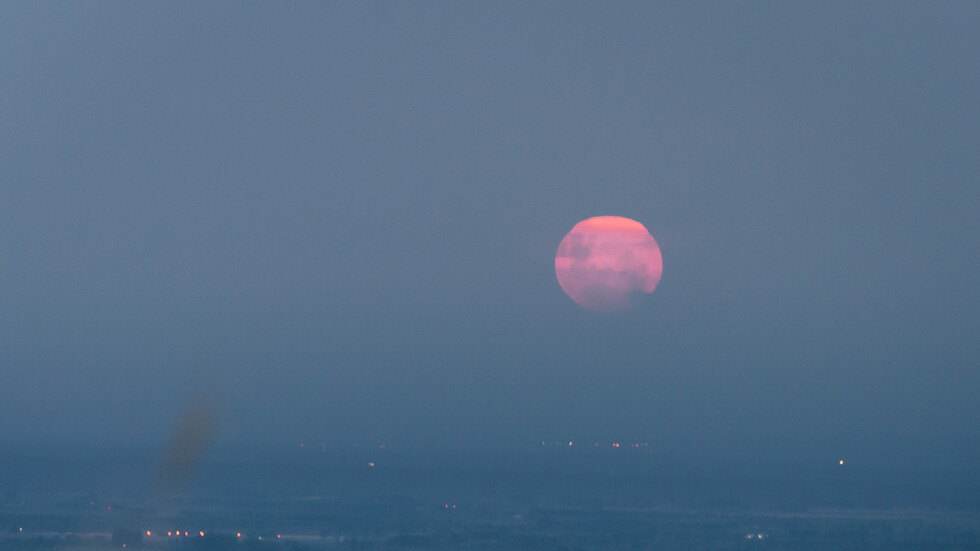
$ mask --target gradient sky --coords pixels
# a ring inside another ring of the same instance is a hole
[[[973,2],[849,2],[493,3],[1,2],[0,11],[0,440],[7,442],[89,441],[162,447],[182,408],[202,391],[222,402],[224,442],[492,446],[522,445],[545,439],[643,439],[664,450],[711,455],[746,454],[971,461],[980,455],[980,292],[976,289],[980,243],[980,71],[980,4]],[[661,246],[665,267],[658,289],[638,310],[610,315],[583,310],[562,294],[553,269],[557,244],[578,221],[596,215],[621,215],[643,222]]]

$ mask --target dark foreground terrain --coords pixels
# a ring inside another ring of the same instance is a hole
[[[245,452],[212,453],[199,467],[187,487],[160,487],[155,458],[130,451],[109,452],[3,449],[0,458],[0,550],[195,549],[339,549],[400,550],[427,549],[501,550],[789,549],[980,549],[980,494],[968,468],[940,475],[835,462],[760,464],[659,456],[645,447],[564,447],[549,445],[507,453],[420,453],[374,447],[330,451],[317,445],[255,456]]]

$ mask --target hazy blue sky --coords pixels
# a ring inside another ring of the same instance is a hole
[[[980,456],[980,294],[977,290],[980,208],[980,4],[973,2],[847,2],[616,3],[528,2],[268,3],[234,2],[0,2],[0,441],[52,442],[60,439],[161,446],[187,400],[205,390],[224,403],[223,441],[507,445],[550,439],[639,439],[684,453],[967,460]],[[656,293],[634,311],[605,315],[583,310],[561,293],[552,266],[557,244],[574,223],[596,214],[628,216],[644,223],[661,245],[665,272]]]

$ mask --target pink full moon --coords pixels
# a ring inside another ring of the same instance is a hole
[[[662,258],[659,246],[647,229],[639,222],[628,218],[613,216],[599,216],[584,220],[575,225],[560,242],[555,259],[555,269],[558,281],[564,292],[574,301],[585,308],[600,311],[614,311],[629,308],[631,294],[653,292],[662,276]]]

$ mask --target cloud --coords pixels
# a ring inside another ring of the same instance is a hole
[[[591,257],[596,235],[592,234],[586,234],[575,232],[567,235],[560,244],[556,257],[561,258],[566,258],[574,260],[583,261]]]

